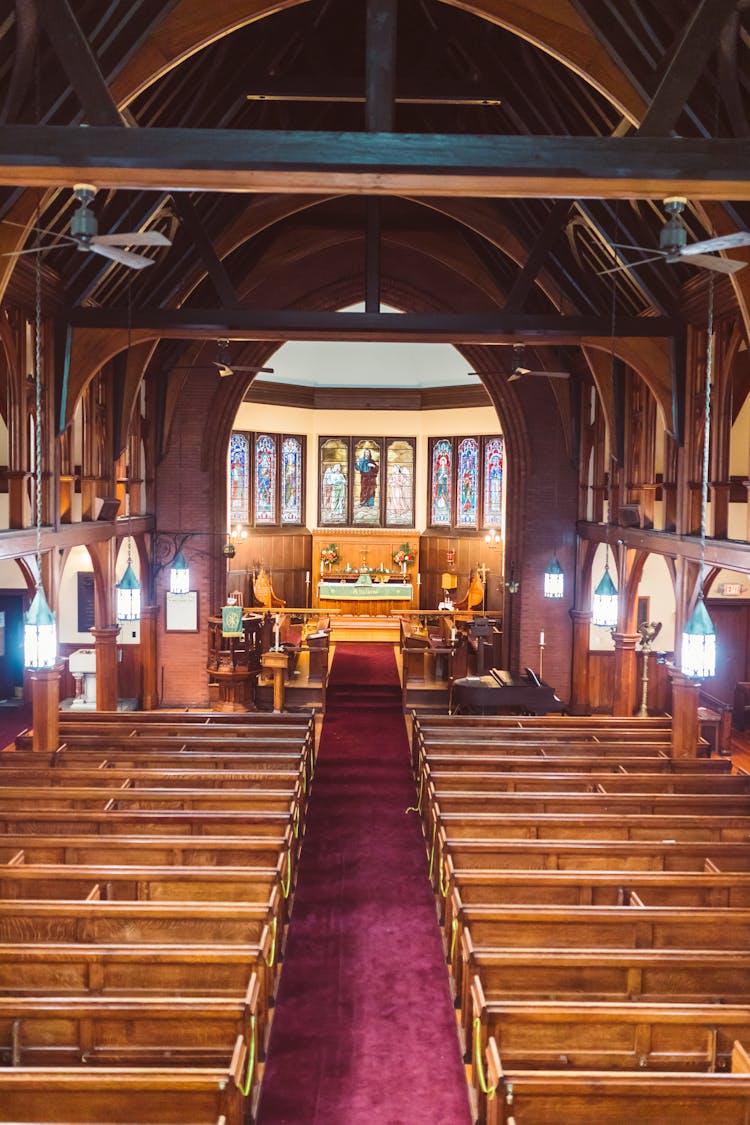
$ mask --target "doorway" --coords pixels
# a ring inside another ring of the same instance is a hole
[[[14,592],[12,593],[0,593],[0,700],[16,698],[16,688],[23,689],[23,665],[24,661],[23,640],[23,594]]]

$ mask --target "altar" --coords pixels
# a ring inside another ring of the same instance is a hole
[[[413,587],[411,583],[402,581],[373,581],[369,574],[360,574],[355,581],[341,579],[331,580],[321,580],[318,585],[318,602],[322,607],[339,609],[342,613],[361,615],[390,615],[398,610],[410,607],[413,599]]]

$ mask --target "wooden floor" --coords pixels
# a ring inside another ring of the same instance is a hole
[[[750,773],[750,731],[740,732],[732,730],[730,745],[731,745],[733,770],[741,769]]]

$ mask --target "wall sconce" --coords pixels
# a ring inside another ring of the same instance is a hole
[[[495,529],[491,528],[485,536],[485,541],[489,546],[490,549],[498,548],[502,542],[502,537]]]

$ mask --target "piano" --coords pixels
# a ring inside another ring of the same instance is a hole
[[[522,676],[514,677],[508,671],[492,668],[488,674],[454,679],[451,690],[450,713],[479,713],[484,714],[515,713],[537,715],[562,712],[564,708],[562,701],[556,696],[553,687],[540,679],[532,669],[526,668]]]

